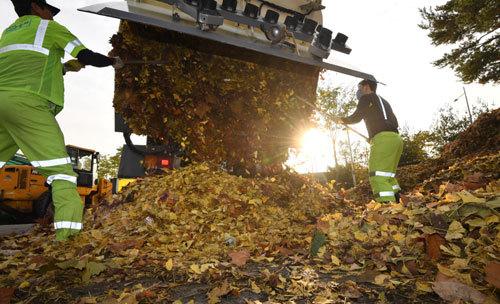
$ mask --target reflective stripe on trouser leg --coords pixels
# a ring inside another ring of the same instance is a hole
[[[370,182],[372,188],[373,194],[377,201],[384,202],[391,201],[395,201],[395,189],[392,188],[398,183],[395,179],[395,173],[399,160],[401,151],[400,150],[402,142],[399,134],[392,132],[381,132],[374,137],[371,142],[371,150],[369,162]]]
[[[69,164],[71,163],[71,159],[68,157],[62,157],[64,158],[59,158],[55,159],[45,160],[31,161],[32,166],[37,167],[48,167],[60,165]]]
[[[5,128],[13,141],[30,161],[52,161],[46,164],[55,166],[38,167],[37,171],[47,178],[51,177],[53,200],[55,208],[55,223],[59,222],[58,227],[71,227],[69,228],[61,228],[56,230],[56,239],[61,240],[67,239],[71,235],[79,232],[78,228],[82,222],[83,206],[74,181],[76,176],[70,164],[53,165],[57,163],[67,162],[67,153],[62,133],[51,109],[52,103],[36,95],[18,91],[0,91],[0,125]]]
[[[71,165],[61,165],[59,166],[38,168],[39,172],[48,177],[47,181],[51,183],[52,196],[55,209],[54,224],[56,231],[56,240],[65,240],[70,236],[79,233],[82,228],[83,213],[84,205],[77,191],[76,177]]]
[[[386,177],[374,176],[369,179],[372,190],[375,200],[382,202],[395,201],[395,192],[392,188],[390,178]]]

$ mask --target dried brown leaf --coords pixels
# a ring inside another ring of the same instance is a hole
[[[250,253],[246,250],[240,250],[242,251],[232,252],[231,252],[228,254],[231,259],[231,263],[239,267],[241,267],[245,265],[250,257]]]
[[[426,253],[428,257],[432,260],[438,260],[440,259],[442,255],[441,251],[440,246],[446,244],[446,241],[441,235],[437,234],[434,234],[426,236],[425,240],[426,244]]]
[[[492,261],[487,264],[485,270],[486,277],[486,281],[497,288],[500,288],[500,263],[494,262]]]
[[[487,297],[483,294],[477,290],[454,279],[440,273],[439,272],[433,285],[433,290],[443,299],[450,302],[459,301],[470,301],[476,304],[483,304]]]

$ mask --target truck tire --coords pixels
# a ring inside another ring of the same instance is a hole
[[[54,206],[52,200],[52,195],[50,191],[45,191],[35,202],[34,200],[33,213],[35,218],[38,219],[44,219],[44,221],[49,221],[47,222],[51,223],[53,222],[54,214]]]

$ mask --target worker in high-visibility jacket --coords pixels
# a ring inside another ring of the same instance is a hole
[[[78,233],[82,228],[83,206],[76,188],[77,175],[73,170],[72,161],[66,151],[64,138],[55,117],[64,107],[64,98],[63,70],[76,71],[85,65],[90,65],[99,67],[112,66],[119,68],[124,65],[119,58],[112,58],[90,51],[66,28],[53,20],[53,16],[59,13],[59,9],[47,4],[45,0],[12,0],[18,19],[4,31],[0,39],[0,169],[20,149],[39,173],[45,176],[51,188],[55,212],[54,224],[57,240],[65,240],[70,236]],[[61,61],[65,53],[77,58],[70,63],[63,66]]]
[[[396,178],[396,172],[403,149],[403,142],[398,132],[398,122],[389,103],[383,98],[377,95],[377,83],[370,80],[364,80],[359,83],[358,88],[357,95],[359,102],[355,111],[351,116],[343,118],[339,118],[338,122],[345,124],[354,124],[364,120],[368,131],[371,148],[369,160],[369,171],[370,175],[369,179],[372,190],[376,200],[380,202],[384,202],[399,201],[399,193],[401,189]]]

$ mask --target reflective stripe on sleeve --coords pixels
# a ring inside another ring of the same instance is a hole
[[[32,161],[31,164],[35,167],[49,167],[61,165],[69,164],[71,163],[71,159],[68,157],[64,158],[50,160],[38,161]]]
[[[395,194],[394,192],[390,191],[383,191],[385,192],[381,192],[377,195],[380,197],[385,197],[394,196]]]
[[[69,42],[64,49],[66,53],[71,54],[75,48],[83,44],[77,39],[76,40]]]
[[[63,180],[71,182],[75,184],[77,184],[77,177],[63,174],[56,174],[58,175],[53,175],[48,177],[47,179],[47,183],[50,185],[53,181],[58,180]]]
[[[61,221],[57,222],[54,222],[54,225],[55,229],[66,229],[81,230],[82,228],[82,223],[73,222],[67,221]]]
[[[41,21],[37,30],[36,36],[35,38],[34,45],[42,47],[49,22],[48,20],[41,20]]]
[[[370,172],[370,176],[376,176],[391,177],[395,177],[396,175],[395,173],[379,171],[373,171],[375,172]]]
[[[399,185],[395,185],[391,188],[393,188],[393,190],[401,190],[401,189]]]
[[[1,48],[0,49],[0,54],[12,51],[16,51],[20,50],[31,51],[37,52],[48,56],[49,54],[49,50],[40,46],[33,45],[29,44],[14,44]]]

